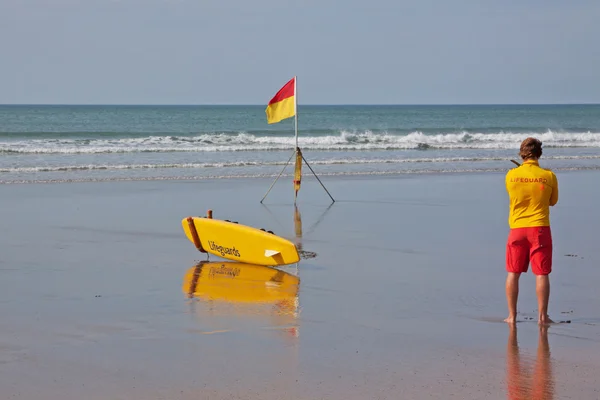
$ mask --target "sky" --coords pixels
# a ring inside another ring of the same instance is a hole
[[[295,2],[283,0],[0,0],[0,104],[265,104],[292,76],[297,76],[298,104],[451,104],[600,103],[600,1],[594,0],[413,0],[299,0]]]

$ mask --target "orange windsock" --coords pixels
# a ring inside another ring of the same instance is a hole
[[[294,182],[295,195],[295,199],[296,197],[301,185],[301,178],[302,174],[301,170],[302,164],[302,155],[301,150],[297,147],[296,154],[295,171],[293,184]]]

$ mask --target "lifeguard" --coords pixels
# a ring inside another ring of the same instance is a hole
[[[542,154],[542,143],[536,138],[527,138],[520,145],[520,156],[523,160],[522,165],[509,171],[506,175],[505,182],[510,204],[508,221],[510,229],[507,242],[506,253],[506,267],[508,274],[506,282],[506,292],[509,314],[505,321],[509,323],[516,323],[516,310],[519,288],[519,278],[521,273],[527,272],[530,262],[533,273],[536,277],[536,292],[538,300],[539,324],[553,323],[547,314],[550,287],[549,276],[552,270],[552,255],[553,245],[550,224],[550,214],[549,207],[555,205],[558,200],[558,183],[555,174],[551,171],[540,167],[538,161]]]

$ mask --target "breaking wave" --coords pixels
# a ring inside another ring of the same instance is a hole
[[[120,138],[62,138],[24,139],[23,137],[0,141],[0,154],[86,154],[109,153],[171,152],[265,151],[272,151],[293,149],[295,145],[294,135],[284,136],[254,135],[246,133],[219,133],[193,136],[155,136]],[[600,132],[562,132],[548,131],[544,133],[523,132],[471,133],[467,132],[428,134],[418,131],[406,134],[375,133],[371,131],[353,132],[342,130],[337,135],[313,136],[301,134],[299,138],[299,144],[303,149],[317,151],[407,150],[448,149],[518,149],[520,143],[524,138],[533,135],[541,140],[546,148],[555,147],[577,147],[600,148]]]

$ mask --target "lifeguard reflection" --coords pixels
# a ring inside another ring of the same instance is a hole
[[[522,354],[518,343],[516,323],[509,327],[509,336],[507,346],[507,391],[508,399],[513,400],[547,400],[554,399],[555,389],[553,372],[550,353],[550,348],[548,340],[548,327],[544,326],[539,328],[538,340],[538,344],[535,358],[529,355]]]
[[[297,322],[299,310],[299,301],[298,296],[300,280],[298,276],[278,268],[232,261],[203,261],[186,271],[184,276],[182,289],[188,298],[198,300],[191,303],[192,311],[200,320],[208,325],[207,329],[228,331],[247,328],[249,325],[255,328],[280,330],[293,337],[299,336]]]

